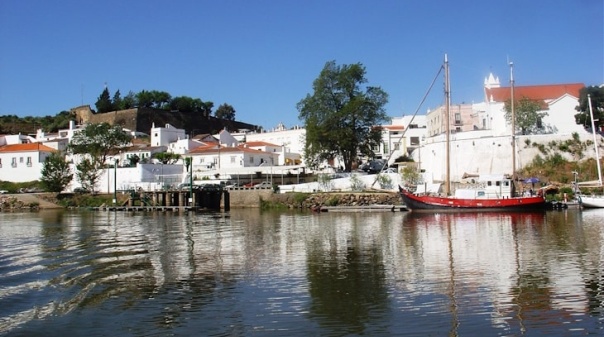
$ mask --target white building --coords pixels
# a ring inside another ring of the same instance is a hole
[[[189,138],[186,135],[185,130],[176,128],[169,124],[166,124],[165,127],[155,127],[154,122],[151,129],[151,146],[167,146],[171,143]]]
[[[511,87],[500,87],[498,79],[491,75],[485,82],[485,102],[473,104],[472,109],[477,119],[471,119],[477,126],[474,131],[460,132],[451,132],[450,159],[451,180],[460,181],[465,173],[485,175],[490,174],[510,174],[528,164],[538,155],[542,155],[537,147],[525,145],[534,143],[546,145],[553,141],[570,139],[575,132],[581,141],[588,141],[592,135],[581,126],[576,124],[574,116],[577,112],[574,108],[579,105],[578,99],[580,90],[585,85],[576,83],[568,84],[528,86],[514,86],[515,102],[524,97],[539,102],[547,114],[541,122],[537,134],[515,136],[516,163],[512,163],[512,128],[505,118],[505,102],[511,98]],[[420,167],[427,172],[427,180],[444,181],[446,174],[446,152],[445,134],[441,132],[426,139],[425,145],[413,153],[414,160],[420,163]],[[451,119],[451,130],[455,130],[455,121]]]
[[[0,180],[15,182],[25,182],[39,180],[41,176],[43,165],[47,157],[57,150],[40,143],[26,143],[24,144],[17,144],[5,145],[0,147]]]

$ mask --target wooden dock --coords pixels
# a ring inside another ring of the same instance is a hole
[[[360,206],[322,206],[320,209],[321,212],[404,212],[409,211],[405,205],[362,205]]]
[[[181,206],[102,206],[100,207],[93,207],[93,210],[100,211],[115,211],[138,212],[168,212],[179,213],[193,211],[198,211],[203,209],[197,207]]]

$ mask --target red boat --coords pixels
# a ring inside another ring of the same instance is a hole
[[[446,145],[446,156],[445,161],[447,165],[445,182],[443,195],[435,193],[426,193],[426,189],[421,193],[415,194],[399,186],[400,195],[408,209],[414,211],[424,210],[459,211],[498,211],[541,210],[546,209],[547,203],[541,191],[535,196],[532,190],[526,196],[516,196],[513,181],[515,174],[515,143],[514,108],[512,103],[512,175],[491,175],[487,177],[479,177],[477,184],[456,189],[452,194],[450,174],[450,123],[445,123]],[[451,121],[450,114],[450,97],[448,61],[445,54],[444,72],[445,78],[445,121]],[[511,75],[511,95],[513,103],[513,75]]]
[[[503,211],[508,210],[512,211],[535,210],[542,210],[546,208],[546,201],[542,195],[517,197],[485,198],[465,198],[428,195],[417,195],[399,186],[400,194],[405,204],[409,210],[416,211],[429,211],[433,210],[452,211]]]

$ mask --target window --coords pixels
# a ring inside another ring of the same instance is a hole
[[[410,143],[413,147],[414,146],[420,145],[420,141],[419,137],[410,137]]]
[[[236,162],[236,158],[235,156],[231,156],[230,158],[230,162],[231,164],[235,164]]]
[[[250,164],[254,164],[254,157],[252,156],[250,156],[249,161]]]
[[[397,151],[395,150],[400,150],[400,145],[398,142],[394,144],[394,150]]]
[[[384,148],[384,152],[382,153],[389,153],[389,145],[385,143],[383,144]]]
[[[17,159],[16,157],[12,157],[11,167],[12,165],[12,167],[16,167],[17,165]]]
[[[2,166],[2,160],[0,157],[0,169]]]
[[[32,166],[32,162],[31,157],[27,157],[26,163],[28,167],[31,167]]]
[[[22,157],[20,157],[19,160],[20,163],[23,163],[24,162],[24,158]]]

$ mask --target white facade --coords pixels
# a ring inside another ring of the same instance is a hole
[[[44,162],[49,155],[57,150],[38,143],[29,143],[27,144],[19,144],[7,145],[0,147],[0,180],[14,182],[27,182],[41,179],[41,173]]]
[[[264,142],[283,147],[282,151],[283,155],[276,161],[276,165],[283,165],[290,164],[287,162],[292,160],[295,164],[305,162],[303,157],[306,133],[306,129],[297,127],[290,129],[285,129],[282,125],[275,130],[276,131],[257,133],[249,133],[245,135],[245,141],[250,143],[257,142]],[[289,156],[289,154],[297,154],[294,156]],[[299,158],[296,160],[293,158]]]
[[[187,139],[186,134],[184,129],[180,129],[176,128],[169,124],[166,124],[165,127],[157,127],[153,124],[151,131],[151,146],[167,146],[171,143],[183,139]]]

